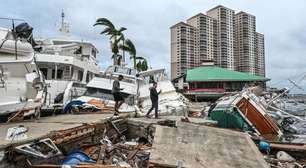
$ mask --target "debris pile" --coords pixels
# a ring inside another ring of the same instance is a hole
[[[144,135],[140,135],[136,138],[127,139],[128,128],[126,124],[126,120],[121,118],[109,120],[102,123],[92,124],[85,124],[81,126],[72,128],[67,130],[63,130],[50,133],[47,138],[15,146],[10,150],[11,156],[9,160],[16,163],[22,164],[23,159],[29,167],[109,167],[123,168],[134,167],[148,167],[149,163],[149,158],[152,145],[154,132],[151,131]]]
[[[224,128],[235,129],[247,132],[258,145],[259,150],[266,156],[266,161],[273,167],[289,168],[294,167],[302,167],[306,165],[305,158],[306,150],[305,141],[305,135],[304,137],[306,121],[301,117],[293,115],[274,105],[277,99],[275,98],[266,99],[255,94],[250,91],[243,91],[234,95],[225,96],[221,98],[216,102],[216,106],[210,110],[208,115],[209,119],[219,122],[216,126]]]
[[[115,144],[111,144],[113,143],[107,138],[109,137],[106,137],[101,140],[101,144],[96,146],[88,147],[84,149],[85,153],[92,159],[96,161],[97,164],[110,165],[116,165],[119,167],[147,167],[148,165],[149,158],[151,146],[145,138],[140,138],[139,137],[138,142],[130,141],[130,142],[123,140]]]

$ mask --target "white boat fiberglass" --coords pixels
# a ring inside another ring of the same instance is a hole
[[[73,40],[57,39],[48,39],[44,40],[37,40],[37,42],[43,49],[38,53],[36,53],[36,62],[40,70],[43,74],[46,80],[45,80],[48,86],[47,91],[48,93],[46,103],[46,108],[53,108],[53,105],[56,104],[60,105],[64,103],[73,98],[80,96],[84,93],[86,84],[95,76],[99,74],[100,70],[96,58],[97,50],[94,45],[89,42]]]
[[[185,113],[187,109],[186,100],[183,95],[177,93],[174,87],[170,81],[165,78],[164,73],[164,69],[160,69],[150,70],[138,73],[135,69],[119,66],[110,66],[105,72],[102,77],[97,77],[88,83],[86,92],[83,96],[77,99],[87,102],[91,99],[100,99],[104,100],[107,105],[112,106],[114,105],[113,97],[111,93],[113,81],[120,75],[124,76],[124,79],[120,83],[120,87],[123,88],[122,93],[125,98],[125,102],[118,111],[123,112],[127,112],[138,111],[144,113],[146,113],[151,106],[149,87],[153,86],[149,82],[153,80],[159,84],[157,90],[163,90],[159,97],[159,109],[160,113],[164,113],[181,115]]]
[[[11,29],[0,28],[0,115],[8,117],[12,115],[17,112],[23,111],[25,116],[34,114],[39,116],[40,105],[41,107],[43,96],[43,80],[35,63],[34,62],[34,51],[31,44],[27,40],[20,37],[10,30]]]
[[[60,38],[40,39],[36,39],[36,43],[41,47],[41,51],[36,54],[36,62],[40,70],[43,74],[46,80],[45,80],[48,86],[47,89],[48,94],[46,100],[44,108],[50,108],[52,109],[54,105],[60,106],[66,103],[67,101],[80,96],[85,92],[85,86],[92,78],[100,73],[100,69],[97,62],[96,58],[98,51],[96,47],[91,43],[87,41],[79,40],[72,40],[68,33],[67,23],[62,20],[62,25],[60,31],[64,34]]]

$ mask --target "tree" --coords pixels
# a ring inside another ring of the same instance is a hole
[[[130,56],[130,60],[131,58],[133,62],[133,67],[139,71],[144,71],[148,69],[147,62],[145,58],[143,57],[141,57],[137,56],[137,51],[135,46],[131,40],[130,39],[126,39],[124,45],[119,45],[119,48],[123,50],[128,52]],[[138,63],[137,61],[138,59]]]
[[[136,70],[137,69],[136,58],[136,54],[137,54],[135,46],[130,39],[126,39],[123,45],[119,45],[120,49],[124,50],[122,51],[127,51],[129,53],[130,57],[131,60],[132,58],[133,62],[133,66]]]
[[[137,57],[135,58],[139,61],[138,62],[136,66],[136,69],[139,71],[144,71],[148,70],[147,60],[143,57]]]
[[[123,31],[127,30],[126,28],[122,27],[121,27],[118,29],[114,26],[112,22],[105,18],[99,18],[94,25],[95,26],[100,25],[105,27],[101,32],[100,34],[104,34],[108,36],[110,36],[111,48],[112,54],[113,52],[112,58],[114,61],[114,65],[120,65],[121,63],[122,57],[123,56],[119,55],[119,45],[120,41],[123,41],[124,44],[124,36]]]
[[[144,59],[142,63],[142,67],[141,70],[144,71],[148,70],[148,64],[146,59]]]

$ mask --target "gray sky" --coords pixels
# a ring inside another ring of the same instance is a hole
[[[204,13],[211,8],[220,4],[238,11],[242,10],[256,16],[257,31],[265,34],[266,68],[267,76],[273,80],[269,83],[274,86],[288,86],[286,79],[290,78],[297,81],[306,70],[306,17],[305,13],[306,7],[306,1],[300,0],[228,0],[224,1],[202,0],[98,0],[52,0],[48,1],[36,0],[10,0],[0,6],[1,13],[0,17],[7,17],[20,18],[24,19],[34,27],[35,31],[35,36],[44,37],[57,37],[61,11],[63,8],[66,15],[66,19],[69,23],[71,27],[71,38],[88,40],[94,43],[100,51],[99,61],[102,69],[105,69],[107,65],[111,63],[110,58],[111,54],[107,37],[99,35],[103,27],[93,27],[95,20],[100,17],[105,17],[109,19],[117,26],[125,27],[128,29],[125,33],[135,44],[139,56],[149,57],[152,66],[170,68],[170,32],[169,27],[180,21],[184,21],[188,18],[200,12]],[[300,84],[306,87],[306,81]],[[2,20],[0,26],[6,25]]]

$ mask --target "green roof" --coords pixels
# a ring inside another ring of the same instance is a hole
[[[187,71],[186,81],[190,82],[193,81],[206,81],[210,82],[217,81],[266,81],[270,80],[270,79],[263,77],[254,75],[247,73],[240,72],[226,69],[215,66],[206,66],[204,67],[200,67],[192,69]]]

